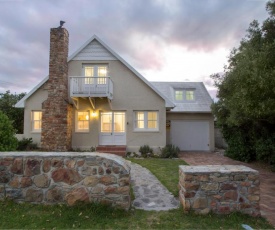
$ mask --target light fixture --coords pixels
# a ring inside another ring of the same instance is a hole
[[[92,113],[92,117],[96,117],[97,115],[96,111],[93,111]]]

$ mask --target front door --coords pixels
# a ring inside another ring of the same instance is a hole
[[[126,145],[126,141],[125,120],[125,112],[101,112],[101,120],[100,129],[99,144],[102,145]]]

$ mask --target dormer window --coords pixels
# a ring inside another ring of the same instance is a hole
[[[177,89],[173,92],[175,92],[174,97],[175,97],[175,101],[194,101],[195,99],[195,94],[194,90],[190,89],[192,90],[186,89]]]
[[[194,91],[192,90],[187,90],[186,93],[186,100],[189,101],[193,101],[194,99]]]

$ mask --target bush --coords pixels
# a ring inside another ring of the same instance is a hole
[[[149,157],[153,155],[153,149],[151,148],[147,145],[144,145],[140,147],[139,152],[140,152],[142,157],[147,158],[145,157]]]
[[[17,131],[13,128],[12,123],[5,114],[0,111],[0,151],[12,151],[16,150],[18,142],[15,136],[16,132]]]
[[[32,138],[23,138],[23,139],[18,141],[18,145],[17,150],[22,151],[28,150],[26,151],[38,149],[37,144],[33,143],[33,142]]]
[[[178,158],[178,153],[179,155],[180,149],[178,147],[171,144],[168,144],[170,145],[166,145],[162,150],[161,148],[161,153],[160,157],[163,158]]]

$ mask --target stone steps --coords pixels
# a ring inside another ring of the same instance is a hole
[[[126,148],[128,147],[124,146],[117,146],[109,145],[107,146],[97,146],[96,151],[100,153],[108,153],[113,154],[123,157],[127,156],[126,155]]]

